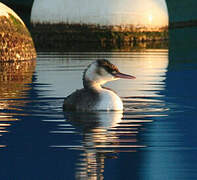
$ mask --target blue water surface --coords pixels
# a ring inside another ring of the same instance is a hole
[[[131,180],[188,180],[197,178],[197,123],[196,119],[197,107],[197,87],[196,83],[197,71],[197,57],[192,39],[189,35],[184,39],[172,39],[169,49],[152,49],[140,51],[120,52],[39,52],[36,62],[9,63],[1,64],[0,109],[0,180],[61,180],[84,179]],[[118,66],[121,71],[135,75],[137,80],[120,80],[108,83],[107,86],[113,89],[122,97],[124,104],[124,112],[71,113],[62,111],[63,98],[75,90],[82,87],[81,75],[86,67],[92,60],[106,58]],[[195,29],[171,31],[172,36],[182,37]]]

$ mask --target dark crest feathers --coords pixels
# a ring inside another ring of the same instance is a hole
[[[108,72],[114,74],[111,72],[115,72],[113,71],[118,72],[119,72],[118,68],[107,60],[105,59],[100,59],[102,60],[97,60],[98,65],[102,67]]]

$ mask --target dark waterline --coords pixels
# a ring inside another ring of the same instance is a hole
[[[174,52],[163,50],[156,50],[152,49],[140,52],[91,52],[39,53],[36,66],[23,65],[21,69],[19,65],[11,72],[5,69],[1,69],[0,126],[0,156],[1,160],[0,179],[5,180],[19,179],[23,180],[52,179],[104,179],[140,179],[151,180],[158,179],[162,180],[171,179],[196,179],[197,175],[196,170],[197,166],[196,155],[197,150],[196,141],[196,124],[195,120],[196,110],[196,89],[193,77],[196,77],[196,58],[192,59],[188,62],[177,60],[181,51],[177,51],[175,57]],[[81,75],[85,67],[95,58],[106,58],[118,66],[124,73],[131,73],[138,78],[134,81],[118,81],[110,83],[106,86],[113,88],[123,99],[125,108],[124,113],[103,113],[105,112],[87,114],[79,113],[62,113],[63,98],[74,90],[82,86]]]

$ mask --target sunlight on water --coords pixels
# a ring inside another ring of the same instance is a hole
[[[0,179],[20,179],[21,169],[23,169],[24,179],[38,179],[34,172],[26,168],[27,160],[31,170],[36,168],[39,173],[39,179],[105,179],[121,179],[125,173],[128,177],[124,179],[142,179],[146,180],[155,178],[165,180],[165,177],[158,176],[163,170],[167,172],[169,166],[176,170],[168,174],[169,179],[180,179],[180,174],[175,172],[181,172],[183,161],[180,153],[176,160],[174,151],[180,152],[190,150],[194,151],[196,147],[187,141],[188,147],[184,142],[184,135],[187,135],[189,127],[188,124],[184,124],[184,118],[194,112],[195,108],[185,104],[183,111],[182,105],[173,100],[177,98],[176,96],[167,96],[168,91],[167,86],[169,86],[167,77],[168,61],[168,50],[147,50],[140,52],[75,52],[53,53],[40,52],[35,66],[35,62],[23,62],[19,64],[2,64],[0,71],[1,75],[0,84],[0,155],[2,154],[4,169],[10,169],[10,163],[18,165],[9,171],[0,170]],[[72,92],[78,89],[82,88],[82,74],[87,65],[96,59],[102,59],[104,58],[110,60],[113,64],[117,65],[121,72],[127,73],[136,76],[136,80],[119,80],[106,84],[106,86],[113,89],[123,99],[124,107],[124,112],[100,112],[84,113],[62,112],[63,99]],[[188,165],[188,170],[194,170]]]
[[[172,96],[169,92],[175,88],[170,89],[169,80],[179,76],[172,74],[169,79],[169,73],[174,73],[179,71],[169,71],[168,56],[168,50],[146,50],[141,52],[91,52],[39,53],[35,68],[35,62],[10,63],[1,65],[0,110],[0,154],[3,165],[0,169],[0,179],[20,179],[22,173],[25,179],[38,179],[34,172],[39,171],[39,179],[120,179],[127,175],[126,179],[163,179],[182,179],[195,176],[194,170],[196,166],[195,162],[190,161],[192,152],[196,151],[195,140],[191,138],[194,133],[190,124],[194,123],[192,114],[196,111],[182,96],[176,95],[181,89]],[[136,80],[119,80],[106,84],[122,97],[124,104],[124,112],[106,112],[80,113],[62,112],[63,99],[73,91],[82,87],[82,74],[87,65],[94,60],[103,58],[107,59],[119,67],[120,71],[137,76]],[[12,170],[10,163],[16,165]],[[184,137],[188,137],[189,141],[185,141]],[[163,171],[167,176],[161,176]],[[194,172],[188,176],[190,171]],[[189,72],[184,75],[189,76]]]
[[[39,53],[37,72],[38,85],[43,82],[50,85],[42,88],[43,92],[46,88],[48,92],[42,95],[44,97],[54,97],[63,98],[68,95],[73,91],[82,87],[82,74],[87,65],[96,59],[101,59],[106,58],[119,67],[120,71],[133,75],[137,77],[135,81],[121,80],[108,83],[107,86],[115,90],[123,98],[125,110],[124,113],[105,113],[101,112],[93,113],[65,113],[65,121],[59,120],[42,120],[47,123],[54,123],[57,125],[49,132],[54,136],[69,136],[73,135],[83,137],[80,141],[74,141],[50,144],[50,148],[58,148],[69,149],[70,151],[79,150],[80,154],[75,166],[76,170],[76,178],[80,179],[96,179],[96,177],[103,178],[105,164],[104,162],[107,157],[115,158],[117,153],[130,152],[135,152],[148,146],[139,139],[141,132],[145,131],[147,125],[154,122],[155,118],[165,116],[167,109],[164,102],[161,97],[163,96],[159,92],[165,88],[165,75],[168,64],[168,52],[165,50],[156,51],[150,50],[145,52],[130,52],[92,53],[79,53],[51,54]],[[42,65],[47,62],[50,63],[46,66]],[[57,105],[61,108],[61,104]]]
[[[24,62],[13,62],[9,63],[3,62],[0,63],[0,111],[0,136],[5,135],[3,134],[8,133],[10,132],[6,129],[12,125],[11,123],[20,120],[15,116],[19,115],[17,113],[9,112],[7,111],[14,110],[20,111],[25,105],[25,104],[29,101],[24,99],[28,96],[27,95],[25,91],[27,91],[31,88],[26,84],[32,82],[32,77],[35,67],[35,61],[28,61]],[[0,145],[1,148],[7,146],[5,145]]]

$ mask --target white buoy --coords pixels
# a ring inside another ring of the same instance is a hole
[[[80,24],[84,24],[109,25],[129,25],[144,26],[159,27],[168,25],[168,14],[166,5],[165,0],[103,0],[55,0],[34,0],[31,16],[31,23],[59,23]]]

